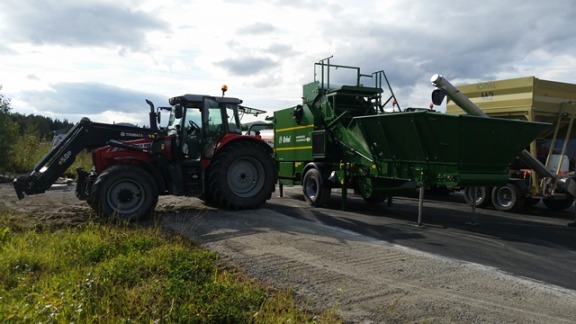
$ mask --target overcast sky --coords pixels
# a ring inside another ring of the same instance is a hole
[[[331,63],[360,67],[365,74],[384,69],[401,107],[427,107],[430,102],[430,76],[439,73],[455,84],[528,76],[576,84],[576,1],[566,0],[542,1],[533,0],[513,1],[491,0],[478,1],[332,0],[205,0],[201,1],[173,0],[1,0],[0,5],[0,92],[12,100],[13,112],[42,115],[75,122],[86,116],[95,121],[147,124],[147,98],[157,105],[166,105],[169,97],[189,93],[220,95],[221,84],[229,85],[227,96],[242,98],[245,105],[270,111],[301,103],[302,85],[313,80],[313,63],[332,55]]]

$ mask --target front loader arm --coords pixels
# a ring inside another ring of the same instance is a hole
[[[110,140],[130,140],[144,138],[155,138],[158,134],[158,130],[129,126],[99,123],[92,122],[87,118],[83,118],[80,122],[73,127],[66,135],[62,141],[55,146],[37,163],[32,172],[28,175],[20,177],[14,180],[13,184],[18,198],[22,199],[27,195],[42,193],[51,187],[54,183],[73,163],[78,153],[85,149],[92,149],[108,145]]]

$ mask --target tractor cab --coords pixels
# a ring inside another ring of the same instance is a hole
[[[210,144],[214,144],[218,142],[221,137],[226,134],[241,134],[241,125],[238,110],[242,100],[236,98],[222,97],[217,97],[202,95],[188,94],[172,98],[168,101],[172,106],[172,110],[169,121],[168,128],[169,132],[179,138],[178,144],[178,148],[183,155],[185,159],[200,159],[205,147]]]

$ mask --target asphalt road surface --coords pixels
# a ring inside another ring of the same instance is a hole
[[[495,268],[520,277],[524,277],[570,289],[576,290],[576,228],[566,226],[575,220],[573,208],[560,212],[550,211],[540,203],[532,209],[523,213],[514,213],[502,212],[492,209],[477,209],[474,215],[471,207],[464,203],[462,195],[455,193],[444,196],[426,196],[420,226],[418,220],[418,198],[395,198],[392,208],[385,203],[376,205],[367,204],[360,197],[348,195],[346,210],[342,210],[340,193],[334,191],[329,206],[322,208],[311,207],[303,199],[300,186],[285,187],[283,197],[278,197],[279,192],[267,203],[267,207],[285,215],[296,218],[341,228],[374,238],[421,251]]]

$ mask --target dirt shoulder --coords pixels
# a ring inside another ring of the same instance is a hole
[[[161,197],[157,211],[162,217],[164,225],[185,235],[221,255],[223,259],[241,267],[247,274],[279,288],[291,288],[309,309],[335,308],[350,323],[412,322],[445,323],[572,323],[576,315],[576,292],[513,276],[494,269],[420,252],[339,229],[294,219],[265,208],[257,210],[232,212],[207,208],[195,199],[183,199],[172,197]],[[74,195],[73,186],[65,187],[18,201],[10,185],[0,184],[0,206],[21,212],[33,213],[33,220],[61,224],[79,222],[93,216],[85,203],[78,201]]]

